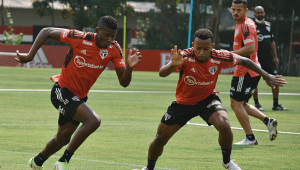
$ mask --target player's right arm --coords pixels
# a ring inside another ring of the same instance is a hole
[[[187,59],[188,58],[183,58],[183,53],[182,55],[181,50],[178,50],[177,52],[177,47],[175,44],[174,49],[171,49],[171,62],[170,62],[164,66],[159,70],[159,74],[161,77],[165,77],[169,75],[174,71],[176,70],[176,67],[181,65],[184,64]]]
[[[16,51],[17,55],[16,60],[21,63],[26,63],[32,61],[39,48],[43,45],[45,41],[49,38],[56,41],[60,41],[60,37],[61,33],[64,29],[63,28],[59,28],[47,27],[48,28],[43,28],[39,33],[34,42],[29,52],[30,53],[24,54],[20,54],[18,50]]]

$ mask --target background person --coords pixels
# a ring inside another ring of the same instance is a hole
[[[258,48],[257,52],[258,60],[263,70],[264,70],[270,74],[274,75],[278,75],[277,70],[278,63],[279,63],[277,58],[276,47],[274,40],[274,35],[273,35],[270,22],[265,21],[265,12],[263,7],[261,6],[257,6],[254,10],[255,23],[256,25],[258,40]],[[279,87],[277,86],[272,90],[273,98],[273,103],[272,110],[287,110],[289,109],[283,107],[278,103],[279,93]],[[255,107],[259,110],[263,110],[263,109],[258,100],[258,88],[256,88],[254,92],[253,97],[255,103]]]

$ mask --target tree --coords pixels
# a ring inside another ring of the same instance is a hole
[[[116,17],[120,16],[127,12],[133,12],[133,8],[129,6],[125,6],[126,0],[55,0],[53,1],[58,1],[61,3],[69,6],[69,9],[66,9],[62,11],[61,16],[64,18],[68,18],[69,15],[72,15],[74,19],[74,24],[77,28],[79,30],[83,30],[84,27],[96,27],[97,24],[100,17],[106,15],[110,15]],[[48,15],[49,15],[49,8],[51,8],[51,6],[52,0],[46,0],[38,1],[40,0],[36,0],[33,2],[33,6],[38,12],[41,16]]]

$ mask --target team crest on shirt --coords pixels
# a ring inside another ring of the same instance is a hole
[[[235,35],[236,37],[239,33],[239,30],[236,30]]]
[[[218,68],[218,66],[213,66],[215,67],[209,67],[209,72],[213,75],[214,75]]]
[[[270,33],[270,26],[266,26],[266,28]]]
[[[100,53],[99,53],[102,59],[104,59],[108,54],[108,50],[100,50]]]

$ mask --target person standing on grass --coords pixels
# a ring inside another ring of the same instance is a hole
[[[248,114],[252,116],[259,119],[266,125],[269,132],[269,137],[272,142],[277,136],[277,120],[273,118],[269,118],[255,107],[247,103],[251,97],[256,88],[261,77],[259,74],[242,66],[236,66],[236,68],[232,79],[230,91],[230,101],[231,107],[235,113],[237,118],[245,132],[246,136],[247,137],[243,140],[234,144],[241,145],[257,145],[258,143],[253,133],[250,123]],[[251,19],[247,18],[246,14],[248,10],[247,5],[247,0],[233,0],[231,9],[233,18],[236,22],[236,26],[234,34],[233,53],[243,56],[255,62],[258,67],[260,67],[257,57],[258,41],[255,24]],[[273,89],[277,86],[271,86]],[[277,77],[282,77],[280,76],[274,76]]]
[[[69,43],[71,47],[67,55],[60,75],[51,77],[52,80],[59,80],[54,85],[51,92],[51,101],[55,108],[59,111],[58,128],[57,134],[52,137],[43,150],[35,157],[29,160],[28,165],[31,169],[38,170],[43,169],[42,165],[49,157],[58,151],[64,146],[69,144],[66,149],[63,155],[54,165],[56,170],[69,170],[69,162],[73,154],[78,148],[101,124],[101,119],[86,103],[88,98],[87,95],[91,87],[103,71],[109,61],[113,61],[120,85],[126,87],[130,84],[132,75],[133,68],[141,61],[141,54],[137,49],[133,55],[131,49],[124,63],[122,50],[119,45],[115,40],[117,32],[117,20],[111,16],[104,16],[99,19],[96,29],[96,33],[89,33],[76,30],[72,30],[59,28],[45,28],[41,30],[27,55],[21,55],[17,50],[17,55],[16,60],[21,63],[31,62],[38,50],[48,38],[65,43]],[[78,128],[80,122],[82,125]],[[74,134],[73,139],[70,138]]]
[[[269,73],[269,74],[278,75],[277,71],[278,61],[276,50],[276,46],[274,40],[274,36],[272,33],[271,24],[272,23],[265,21],[265,12],[263,7],[261,6],[257,6],[254,10],[255,21],[258,39],[258,50],[257,52],[258,60],[262,68],[263,69]],[[289,109],[283,107],[278,103],[279,93],[279,87],[276,86],[276,88],[272,89],[273,99],[273,103],[272,110],[287,110]],[[260,111],[264,110],[260,104],[258,100],[258,89],[256,88],[254,92],[253,97],[255,103],[255,107]]]
[[[171,51],[171,61],[160,69],[159,74],[161,77],[165,77],[169,75],[177,69],[181,72],[179,74],[179,79],[176,90],[176,101],[173,101],[162,118],[157,130],[157,133],[154,139],[150,144],[148,152],[148,164],[141,170],[154,170],[158,157],[162,155],[164,147],[172,136],[180,129],[191,119],[199,115],[209,126],[213,125],[219,133],[219,143],[221,147],[223,157],[222,162],[223,165],[226,169],[237,170],[241,169],[231,158],[233,135],[231,130],[227,112],[216,93],[215,88],[218,76],[220,74],[221,68],[231,65],[241,65],[250,69],[258,73],[264,77],[268,85],[273,86],[275,85],[282,86],[286,83],[277,77],[269,74],[264,71],[257,65],[249,59],[224,50],[217,50],[213,49],[214,45],[212,41],[213,37],[212,32],[207,29],[200,29],[195,32],[192,44],[193,47],[185,50],[178,50],[176,45]]]

